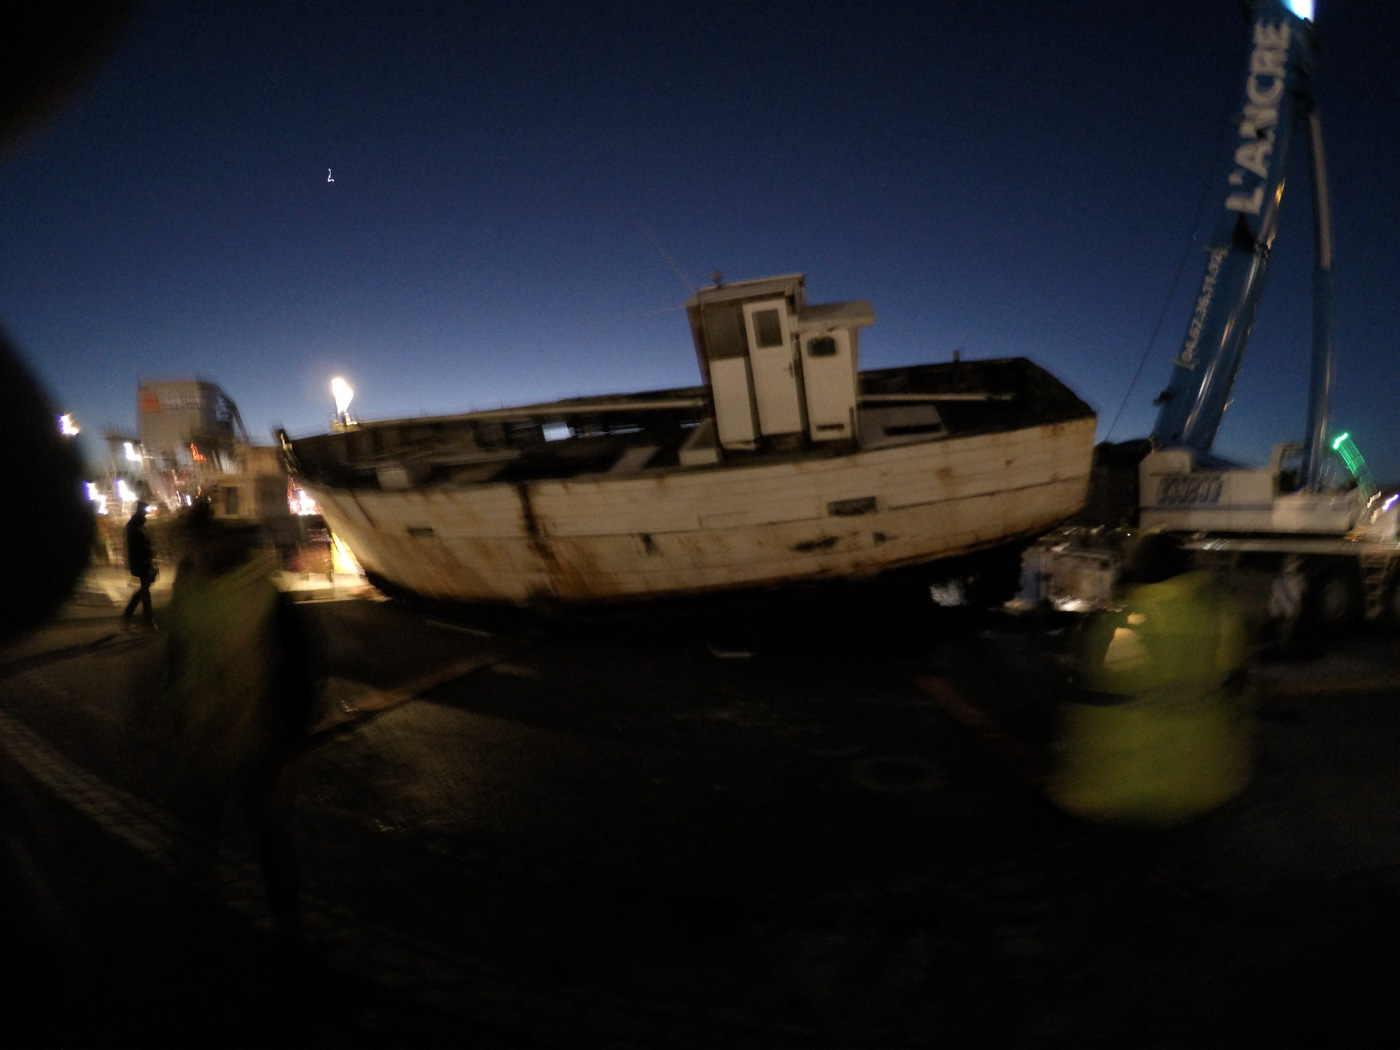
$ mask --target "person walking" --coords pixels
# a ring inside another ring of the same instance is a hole
[[[165,698],[179,799],[195,836],[187,873],[195,882],[212,875],[226,816],[239,817],[254,839],[260,861],[269,913],[289,945],[299,941],[299,878],[293,826],[295,766],[305,746],[308,717],[323,678],[322,644],[314,626],[271,580],[271,567],[254,548],[249,531],[215,522],[207,503],[198,503],[187,516],[184,530],[189,549],[176,571],[168,622],[169,689]]]
[[[146,509],[144,501],[139,501],[125,528],[128,567],[130,574],[139,581],[139,587],[126,606],[122,617],[125,627],[130,630],[138,602],[142,607],[144,622],[149,629],[155,630],[150,589],[158,575],[153,546],[146,531]]]

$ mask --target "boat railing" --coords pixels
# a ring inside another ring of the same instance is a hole
[[[913,392],[905,393],[861,394],[857,400],[861,406],[873,406],[949,402],[984,402],[1013,400],[1016,394],[1008,392],[944,392],[940,393]]]

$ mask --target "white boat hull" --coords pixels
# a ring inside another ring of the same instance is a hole
[[[781,586],[808,581],[873,577],[885,571],[951,558],[1038,535],[1076,513],[1086,499],[1095,421],[1089,416],[1056,423],[859,451],[832,457],[666,469],[621,476],[610,474],[389,491],[331,487],[307,477],[303,486],[369,573],[425,597],[452,601],[524,604],[546,601],[570,604],[664,598],[731,589]]]

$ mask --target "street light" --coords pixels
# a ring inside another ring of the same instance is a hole
[[[346,380],[340,377],[334,377],[331,382],[331,389],[336,408],[335,425],[341,427],[349,426],[354,424],[354,420],[349,416],[348,407],[355,393]]]

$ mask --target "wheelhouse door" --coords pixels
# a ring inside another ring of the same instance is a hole
[[[746,304],[744,310],[746,330],[750,351],[755,398],[761,432],[765,435],[798,433],[803,430],[802,407],[799,392],[794,346],[790,334],[785,300],[777,300]]]

